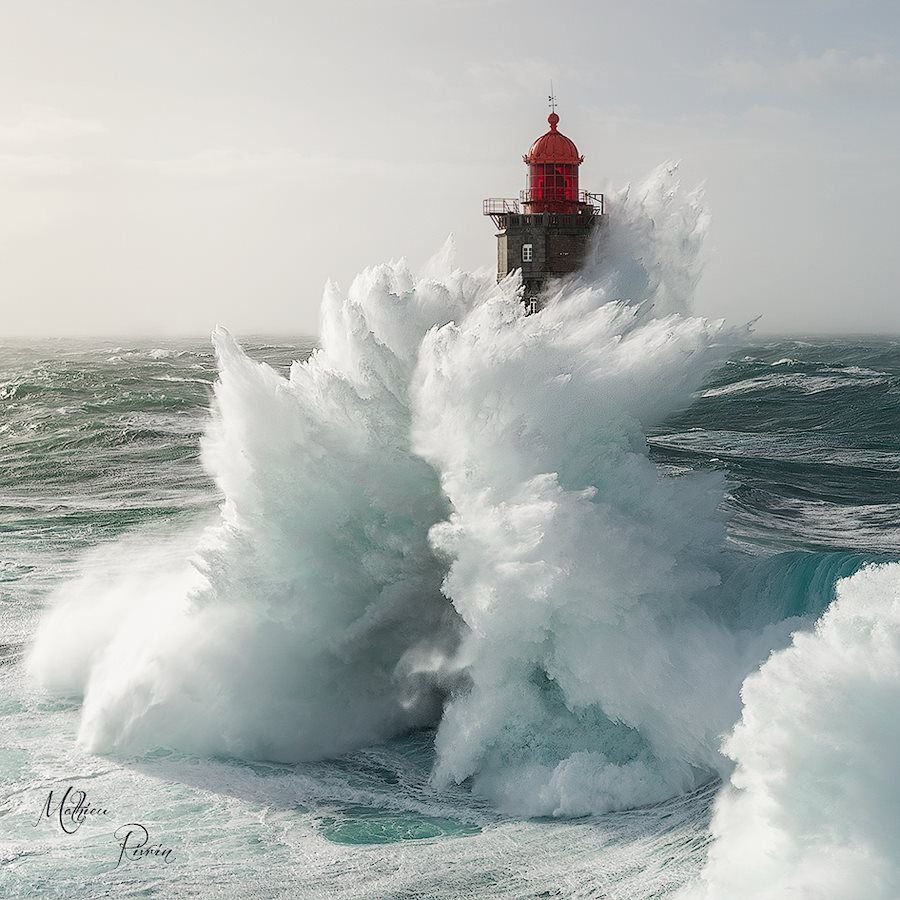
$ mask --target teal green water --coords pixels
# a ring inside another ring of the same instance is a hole
[[[385,844],[408,841],[466,836],[474,834],[481,830],[478,826],[447,818],[419,815],[400,814],[376,807],[348,806],[328,815],[320,815],[319,820],[322,835],[334,843],[352,845]]]

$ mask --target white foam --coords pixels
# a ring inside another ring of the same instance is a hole
[[[900,895],[900,829],[898,823],[900,784],[896,775],[900,737],[896,712],[900,705],[900,564],[867,567],[839,583],[836,600],[810,633],[797,633],[791,647],[774,655],[743,687],[744,714],[724,746],[737,765],[729,787],[718,800],[713,825],[715,838],[700,886],[684,896],[762,900],[798,896],[829,900],[891,900]]]

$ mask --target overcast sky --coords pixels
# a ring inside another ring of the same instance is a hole
[[[898,210],[900,199],[900,3],[859,0],[675,0],[671,2],[476,0],[0,0],[0,334],[201,334],[220,323],[238,333],[316,333],[321,289],[329,276],[345,287],[360,267],[402,256],[419,265],[453,232],[464,267],[494,266],[495,231],[481,215],[482,197],[515,196],[525,182],[521,155],[546,127],[546,95],[552,78],[559,97],[560,127],[586,155],[581,186],[595,191],[639,180],[660,161],[680,159],[683,183],[705,182],[713,217],[710,260],[697,300],[698,311],[742,322],[762,314],[761,331],[900,333]]]

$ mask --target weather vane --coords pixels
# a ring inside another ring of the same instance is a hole
[[[553,87],[553,83],[551,80],[551,89],[550,93],[548,97],[548,104],[552,112],[555,112],[557,103]]]

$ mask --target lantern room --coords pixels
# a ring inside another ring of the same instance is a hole
[[[536,140],[523,158],[528,167],[528,183],[522,197],[525,213],[577,213],[579,201],[579,167],[584,160],[573,141],[558,131],[559,117],[554,110],[547,119],[551,129]]]
[[[528,183],[518,198],[487,198],[483,204],[483,213],[492,219],[497,228],[497,277],[500,282],[516,271],[521,271],[522,299],[528,314],[539,311],[545,302],[546,288],[553,280],[573,276],[598,247],[591,238],[606,221],[603,195],[581,191],[579,187],[579,169],[584,159],[572,140],[559,132],[554,99],[551,94],[551,112],[548,118],[549,131],[537,138],[523,159],[527,167]]]

